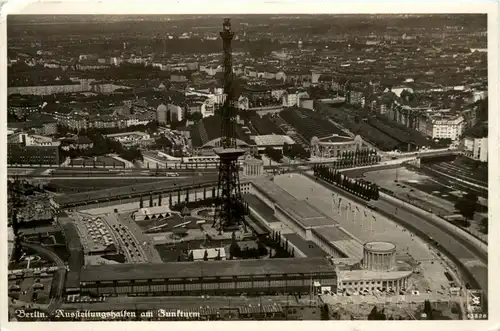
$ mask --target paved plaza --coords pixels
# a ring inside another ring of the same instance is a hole
[[[429,287],[437,289],[447,285],[448,281],[444,275],[445,269],[444,262],[441,261],[424,241],[394,222],[368,208],[364,205],[339,196],[326,188],[319,183],[299,174],[287,174],[274,177],[274,182],[297,199],[307,201],[312,205],[335,220],[348,231],[363,242],[374,241],[387,241],[395,244],[397,248],[397,254],[421,263],[421,268],[427,280]]]

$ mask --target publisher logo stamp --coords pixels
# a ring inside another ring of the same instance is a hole
[[[468,319],[487,319],[487,313],[485,308],[484,299],[484,294],[482,290],[470,289],[472,290],[467,290],[466,302],[467,306],[467,311]]]

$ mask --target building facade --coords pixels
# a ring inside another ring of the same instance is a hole
[[[228,295],[255,294],[300,293],[304,294],[311,293],[314,282],[336,289],[337,279],[335,269],[324,258],[314,259],[284,259],[250,260],[204,261],[196,262],[183,262],[156,264],[145,264],[130,268],[130,265],[84,266],[80,278],[80,294],[94,296],[131,296],[164,295],[187,296],[208,294],[213,295]],[[178,270],[187,270],[184,274]]]
[[[460,138],[465,129],[465,122],[463,116],[456,116],[452,117],[436,117],[432,118],[428,121],[426,134],[433,139],[450,139],[454,141]]]
[[[363,145],[362,137],[358,135],[353,138],[345,136],[334,135],[329,137],[318,139],[313,139],[311,142],[311,157],[320,158],[329,158],[340,157],[344,151],[355,151],[361,149]]]
[[[10,136],[7,143],[7,163],[10,165],[60,165],[60,149],[61,145],[60,141],[54,140],[52,138],[38,135],[30,135],[23,133],[11,136]]]
[[[463,140],[463,147],[464,155],[472,159],[483,162],[488,162],[488,137],[481,138],[465,137]]]

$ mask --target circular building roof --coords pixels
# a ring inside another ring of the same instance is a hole
[[[375,251],[389,251],[397,249],[395,248],[397,247],[393,244],[388,242],[376,241],[372,241],[374,242],[369,242],[364,245],[367,249]]]

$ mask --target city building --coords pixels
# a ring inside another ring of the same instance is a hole
[[[295,293],[310,294],[313,290],[313,284],[317,283],[331,288],[336,291],[337,279],[335,269],[325,258],[291,259],[277,259],[204,261],[163,263],[159,264],[146,264],[86,265],[82,267],[80,278],[80,295],[103,296],[115,296],[178,295],[183,296],[207,294],[216,295],[267,294],[284,293]]]
[[[65,138],[61,139],[61,149],[67,151],[72,149],[75,150],[86,150],[92,148],[94,144],[92,140],[85,136],[76,136],[78,137]]]
[[[409,279],[413,272],[414,271],[408,270],[386,272],[382,272],[360,269],[362,270],[342,270],[338,271],[338,284],[337,292],[340,293],[348,292],[352,294],[356,292],[359,293],[366,291],[382,290],[393,291],[393,293],[398,293],[403,289],[408,289],[410,284]]]
[[[260,176],[265,173],[264,172],[264,164],[262,160],[254,158],[249,155],[248,154],[243,162],[243,176],[248,177],[256,177]]]
[[[299,106],[300,104],[300,100],[303,99],[309,99],[309,95],[307,92],[299,90],[293,90],[293,89],[283,93],[282,100],[283,100],[282,104],[284,107],[288,107]]]
[[[52,139],[54,138],[35,135],[29,135],[24,133],[9,136],[7,144],[7,161],[9,165],[60,165],[60,141]]]
[[[221,132],[221,117],[216,115],[216,116],[205,117],[196,124],[192,126],[190,131],[191,135],[192,148],[200,152],[208,152],[213,153],[213,149],[220,144]],[[236,123],[235,128],[236,142],[239,148],[248,149],[255,144],[253,140],[251,140],[249,135],[244,132],[242,126]]]
[[[335,134],[329,137],[322,138],[312,139],[311,144],[311,157],[322,158],[327,158],[340,157],[344,151],[349,151],[354,151],[353,152],[362,148],[363,142],[362,138],[358,135],[353,138],[347,136],[343,136]]]
[[[444,139],[448,138],[454,141],[460,138],[465,129],[465,122],[463,116],[459,115],[447,116],[439,114],[440,115],[431,116],[427,124],[426,135],[435,139]]]
[[[124,145],[148,145],[153,143],[154,141],[149,134],[142,132],[135,131],[133,132],[127,132],[111,134],[105,135],[105,137],[118,141]]]
[[[488,162],[488,137],[479,138],[469,137],[465,137],[463,140],[463,147],[464,155],[472,159],[483,162]]]
[[[166,106],[162,103],[157,108],[157,120],[160,125],[164,125],[167,124],[170,119],[168,119],[168,111]]]
[[[259,151],[264,151],[268,147],[283,149],[284,144],[293,145],[296,143],[293,139],[286,135],[268,134],[270,135],[259,135],[252,137]]]
[[[166,218],[170,217],[171,213],[170,207],[167,203],[161,206],[157,205],[158,200],[156,195],[153,199],[153,206],[145,207],[146,208],[141,208],[131,216],[136,221],[140,221],[156,219]],[[144,203],[149,203],[149,199],[144,199]]]
[[[200,111],[201,113],[203,118],[216,115],[215,114],[215,112],[217,105],[214,99],[212,98],[210,98],[206,100],[205,101],[200,107]]]
[[[177,105],[172,104],[168,104],[167,106],[170,113],[170,120],[173,121],[177,121],[179,122],[183,120],[184,116],[184,109],[181,107]]]

